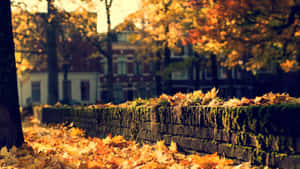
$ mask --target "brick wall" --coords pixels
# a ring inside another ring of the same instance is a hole
[[[267,165],[271,167],[288,168],[300,168],[300,121],[299,117],[300,109],[300,105],[278,105],[276,106],[259,106],[228,108],[216,107],[177,107],[173,108],[167,107],[160,107],[148,108],[144,107],[136,108],[102,108],[90,109],[85,107],[71,108],[70,107],[44,108],[41,113],[40,118],[43,123],[61,123],[66,121],[73,122],[76,126],[87,130],[87,134],[91,136],[105,137],[110,133],[113,135],[122,135],[128,139],[152,143],[161,140],[165,140],[166,144],[170,144],[171,140],[176,142],[180,151],[187,152],[212,153],[218,152],[221,155],[239,161],[250,161],[256,165]]]

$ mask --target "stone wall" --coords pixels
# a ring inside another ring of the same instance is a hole
[[[266,165],[272,168],[300,168],[300,105],[276,105],[274,106],[258,106],[229,108],[219,107],[162,107],[148,108],[144,107],[136,108],[90,108],[82,107],[78,108],[62,107],[44,108],[39,116],[43,123],[50,123],[74,122],[75,126],[86,129],[88,136],[106,137],[110,133],[113,135],[122,135],[127,139],[153,143],[159,140],[165,140],[166,144],[170,144],[171,140],[177,143],[179,150],[185,152],[213,153],[217,152],[221,155],[239,161],[249,161],[253,164],[260,166]]]

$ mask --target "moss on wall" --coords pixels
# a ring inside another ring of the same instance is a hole
[[[47,123],[53,122],[58,123],[69,121],[73,121],[76,126],[80,126],[86,129],[94,135],[103,137],[110,133],[114,134],[123,134],[126,138],[137,139],[140,141],[153,142],[163,139],[167,139],[167,144],[172,140],[178,141],[179,146],[182,146],[182,149],[195,150],[199,152],[207,152],[216,151],[229,157],[241,160],[251,160],[253,164],[275,166],[279,165],[278,160],[282,157],[293,155],[294,156],[300,156],[300,150],[298,141],[300,137],[300,105],[282,105],[260,106],[222,107],[193,106],[185,107],[171,107],[168,105],[161,104],[154,107],[141,106],[124,108],[118,107],[59,107],[43,108],[41,118],[42,122]]]

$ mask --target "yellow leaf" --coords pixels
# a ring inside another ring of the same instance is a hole
[[[286,72],[292,71],[291,70],[295,65],[295,60],[290,60],[288,58],[285,62],[280,64],[282,69]]]
[[[177,146],[175,142],[171,141],[171,145],[169,146],[169,150],[172,152],[177,152]]]
[[[8,156],[9,154],[7,147],[2,147],[0,153],[1,156]]]
[[[159,151],[166,151],[167,149],[165,145],[163,139],[162,141],[158,141],[156,144],[156,149]]]

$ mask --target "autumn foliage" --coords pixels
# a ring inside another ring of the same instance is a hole
[[[6,147],[2,148],[0,152],[0,167],[3,168],[63,168],[86,168],[90,169],[115,168],[125,168],[129,169],[133,168],[140,169],[168,168],[179,169],[189,168],[206,169],[216,168],[225,169],[244,169],[249,168],[249,162],[238,166],[233,166],[233,161],[217,156],[217,154],[202,156],[196,154],[190,155],[185,155],[177,152],[176,144],[172,142],[170,146],[166,147],[163,141],[159,141],[153,145],[144,144],[142,145],[132,141],[127,141],[121,136],[109,136],[104,139],[85,137],[83,130],[76,128],[71,125],[67,125],[41,126],[37,124],[35,119],[24,122],[23,130],[26,142],[21,148],[12,147],[8,152]]]
[[[299,23],[299,2],[294,0],[289,0],[285,1],[281,0],[269,0],[265,1],[253,0],[220,0],[214,1],[208,0],[200,1],[192,0],[187,5],[188,16],[194,19],[191,21],[183,21],[187,26],[188,34],[187,41],[195,44],[200,51],[209,51],[219,55],[223,64],[230,67],[239,64],[248,70],[262,69],[268,67],[270,63],[280,65],[284,71],[289,71],[299,69],[297,61],[299,62],[299,37],[300,26]]]
[[[142,3],[143,8],[132,16],[135,20],[141,20],[144,25],[144,35],[136,38],[142,39],[144,48],[151,46],[153,52],[163,45],[156,47],[152,43],[155,41],[161,41],[169,47],[175,50],[179,43],[192,45],[195,51],[201,55],[218,55],[217,59],[223,66],[234,67],[238,65],[249,71],[270,69],[270,65],[275,65],[287,72],[299,69],[299,43],[300,27],[299,12],[300,6],[299,1],[293,0],[268,0],[264,1],[256,0],[193,0],[189,1],[179,0],[165,0],[161,1],[153,0],[143,0]]]

